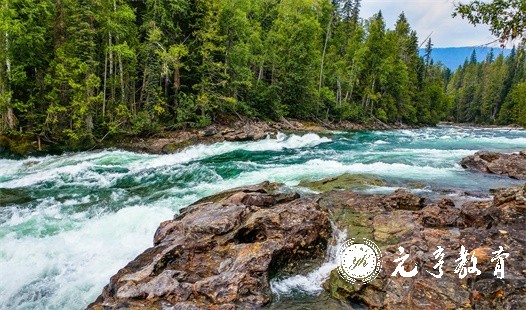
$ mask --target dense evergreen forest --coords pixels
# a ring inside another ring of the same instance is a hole
[[[206,125],[214,122],[247,117],[277,120],[287,117],[305,120],[400,123],[411,124],[434,124],[443,119],[494,123],[526,122],[524,55],[522,48],[507,59],[489,59],[482,63],[468,62],[454,74],[431,60],[432,44],[428,40],[425,57],[418,57],[419,40],[402,12],[392,30],[387,28],[381,12],[366,20],[359,18],[360,0],[100,0],[0,0],[0,133],[42,139],[51,144],[88,145],[109,135],[146,134],[161,130]]]
[[[501,55],[495,57],[491,52],[484,61],[478,63],[475,51],[465,64],[457,69],[448,83],[447,92],[453,103],[448,113],[449,120],[459,122],[470,122],[488,124],[518,124],[526,127],[526,63],[524,46],[518,49],[514,48],[509,56],[505,58]]]

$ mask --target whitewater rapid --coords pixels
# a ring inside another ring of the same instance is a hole
[[[413,191],[425,194],[440,193],[445,189],[480,191],[519,183],[510,179],[465,171],[457,164],[461,158],[483,149],[510,152],[526,149],[526,132],[517,130],[440,127],[427,129],[318,134],[279,134],[276,139],[267,138],[256,142],[225,142],[208,145],[194,145],[174,154],[154,155],[114,150],[105,150],[17,160],[0,159],[0,219],[0,309],[81,309],[95,299],[114,273],[152,244],[152,237],[159,223],[170,218],[183,207],[205,196],[233,187],[257,183],[268,180],[294,187],[302,180],[335,176],[346,172],[374,174],[386,180],[386,186],[363,189],[367,192],[387,192],[419,182],[426,186]],[[328,261],[319,269],[310,274],[272,281],[274,293],[280,296],[294,290],[316,295],[321,289],[319,285],[335,265],[330,254]]]

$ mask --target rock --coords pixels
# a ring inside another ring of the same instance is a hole
[[[449,199],[443,199],[437,204],[433,204],[429,205],[422,209],[422,215],[421,217],[423,226],[428,227],[448,227],[455,226],[457,222],[460,215],[460,210],[455,208],[455,204]]]
[[[526,247],[526,186],[494,190],[494,201],[468,201],[458,208],[449,198],[432,203],[402,189],[387,195],[368,195],[345,191],[332,191],[300,198],[296,193],[284,190],[279,184],[265,182],[256,185],[237,188],[205,198],[184,209],[173,219],[161,223],[154,237],[154,246],[146,250],[112,277],[100,296],[89,308],[94,309],[146,308],[151,309],[252,309],[268,306],[272,299],[268,279],[277,276],[304,273],[321,264],[331,232],[330,219],[335,228],[347,230],[347,238],[369,238],[380,247],[382,254],[382,268],[376,280],[366,284],[351,284],[342,279],[334,268],[323,286],[327,291],[307,301],[303,299],[297,301],[286,299],[269,305],[273,309],[301,309],[305,307],[340,309],[366,308],[377,309],[460,309],[465,308],[488,309],[526,309]],[[457,266],[461,245],[477,259],[478,275],[469,273],[463,280],[453,271]],[[399,246],[410,256],[404,265],[406,270],[418,267],[418,274],[411,278],[391,275],[399,264],[394,261],[400,257]],[[495,263],[492,259],[500,246],[510,256],[505,259],[505,276],[502,280],[494,276]],[[439,280],[429,273],[437,274],[435,253],[439,245],[444,249],[443,275]]]
[[[411,182],[407,184],[407,187],[413,189],[423,189],[427,187],[428,185],[426,183],[417,181],[415,182]]]
[[[167,154],[169,154],[177,152],[195,143],[195,141],[188,139],[189,140],[185,140],[174,142],[173,142],[166,144],[162,147],[162,153]]]
[[[223,130],[222,134],[225,140],[230,141],[250,141],[259,140],[265,138],[270,130],[270,128],[268,124],[260,122],[256,122],[252,123],[245,123],[243,124],[239,123],[227,130]]]
[[[386,196],[381,205],[387,208],[406,210],[419,210],[423,208],[425,199],[421,197],[414,195],[407,191],[402,189],[398,189],[393,193]]]
[[[505,189],[497,190],[493,201],[467,202],[458,209],[450,199],[427,204],[418,197],[406,192],[400,191],[387,195],[365,195],[349,192],[329,192],[321,195],[320,204],[328,208],[330,216],[340,229],[347,229],[348,238],[367,238],[379,245],[382,252],[382,269],[377,279],[367,284],[351,284],[343,280],[334,269],[324,286],[333,297],[365,308],[398,309],[452,309],[469,308],[492,309],[525,309],[526,263],[523,259],[526,254],[526,235],[525,190],[522,186]],[[457,265],[461,244],[478,259],[477,268],[481,271],[481,275],[469,274],[462,280],[453,272]],[[407,271],[416,265],[419,271],[413,278],[391,277],[398,264],[393,261],[399,257],[398,249],[401,245],[409,256],[404,266]],[[494,277],[495,262],[491,261],[500,245],[509,255],[505,262],[505,279]],[[444,250],[444,273],[440,279],[433,278],[428,272],[436,273],[435,268],[437,261],[433,254],[439,244]]]
[[[203,131],[203,136],[208,137],[216,135],[219,131],[217,127],[213,125],[206,127]]]
[[[398,190],[391,194],[387,195],[371,195],[359,194],[347,191],[342,192],[334,191],[323,194],[320,200],[320,204],[329,209],[332,218],[337,225],[342,229],[347,229],[347,238],[362,238],[375,239],[375,235],[384,244],[396,243],[402,237],[416,227],[418,218],[414,216],[410,210],[420,210],[424,206],[422,198],[403,190]]]
[[[304,180],[299,183],[299,186],[307,188],[319,192],[325,192],[333,190],[340,190],[359,189],[368,187],[373,186],[380,186],[385,185],[384,181],[377,177],[369,175],[359,174],[352,174],[346,173],[339,176],[315,181]]]
[[[141,307],[153,309],[167,308],[174,309],[231,309],[261,307],[271,302],[269,278],[285,270],[295,272],[308,260],[323,258],[330,234],[330,223],[326,210],[319,205],[317,197],[300,198],[296,195],[278,192],[279,185],[266,182],[259,185],[239,188],[210,197],[184,209],[175,219],[163,222],[154,236],[154,246],[145,251],[114,275],[97,300],[87,308],[94,309],[115,309]]]
[[[526,155],[525,157],[526,151],[522,151],[517,154],[507,154],[485,151],[481,151],[466,157],[461,160],[460,164],[463,168],[482,172],[508,176],[517,179],[526,179]]]
[[[12,204],[14,205],[25,204],[33,200],[30,194],[27,189],[13,188],[15,189],[5,188],[0,188],[0,206],[7,206]]]

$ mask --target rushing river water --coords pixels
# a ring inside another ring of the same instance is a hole
[[[338,133],[320,136],[316,134],[279,134],[277,138],[251,142],[226,142],[209,145],[197,145],[172,155],[152,155],[113,150],[109,150],[14,160],[0,159],[0,309],[81,309],[96,298],[111,275],[152,244],[152,238],[159,222],[170,218],[181,208],[200,198],[229,188],[270,180],[294,186],[304,179],[317,179],[347,172],[373,174],[382,177],[389,186],[368,189],[369,192],[387,192],[421,182],[427,186],[414,191],[430,197],[438,193],[452,195],[465,191],[484,193],[489,189],[521,183],[507,178],[464,171],[458,164],[461,158],[482,149],[511,152],[526,148],[526,132],[517,130],[439,127],[427,129]],[[295,278],[272,284],[275,291],[282,294],[290,287],[315,293],[311,279]],[[443,192],[453,188],[455,192]]]

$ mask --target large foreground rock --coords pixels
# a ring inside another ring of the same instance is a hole
[[[506,175],[512,178],[519,179],[526,179],[526,150],[516,154],[507,154],[485,151],[481,151],[466,157],[461,160],[460,164],[463,168],[472,170],[501,175]]]
[[[382,252],[382,269],[377,279],[365,285],[351,284],[343,280],[334,269],[323,286],[327,291],[316,297],[288,299],[270,305],[272,309],[352,309],[356,308],[385,309],[526,309],[526,187],[518,187],[496,190],[492,201],[471,201],[459,206],[447,198],[432,203],[402,189],[387,195],[367,195],[346,191],[333,191],[301,198],[296,193],[280,192],[277,184],[263,183],[255,186],[234,189],[204,199],[186,208],[174,219],[162,223],[154,236],[154,246],[143,253],[112,277],[100,296],[89,308],[94,309],[255,309],[268,305],[272,300],[268,279],[276,275],[303,273],[310,271],[304,266],[320,266],[331,234],[330,219],[334,226],[347,232],[347,238],[367,238],[377,243]],[[477,258],[477,267],[482,274],[469,274],[461,279],[455,271],[462,246],[469,252],[467,267],[471,267],[471,253]],[[398,264],[394,262],[399,256],[399,247],[403,247],[409,258],[404,265],[405,271],[417,266],[418,274],[411,278],[391,275]],[[494,276],[496,262],[490,261],[500,246],[509,255],[504,262],[505,275],[502,280]],[[433,255],[439,245],[444,249],[443,275],[439,280],[427,272],[436,273],[437,258]]]
[[[379,245],[382,252],[382,270],[377,279],[365,285],[352,285],[342,279],[334,269],[330,278],[324,285],[332,297],[373,309],[526,309],[526,195],[525,188],[517,187],[495,191],[494,201],[467,202],[458,209],[450,199],[444,199],[435,203],[424,204],[423,199],[402,190],[389,195],[363,195],[350,192],[330,192],[321,197],[320,204],[328,208],[341,229],[347,229],[348,238],[367,238]],[[481,275],[469,274],[461,280],[455,272],[462,244],[469,253],[467,267],[471,267],[471,254],[475,255]],[[410,256],[403,266],[407,272],[417,265],[418,274],[410,279],[399,276],[391,276],[398,264],[394,262],[400,256],[398,249],[401,245]],[[491,262],[492,252],[498,250],[500,245],[509,256],[505,261],[505,276],[503,280],[494,276],[495,262]],[[438,273],[434,268],[438,261],[433,255],[438,245],[444,249],[443,276],[438,280],[427,272]]]
[[[318,203],[316,197],[298,198],[296,193],[281,193],[277,191],[277,185],[266,182],[256,186],[240,188],[210,197],[184,209],[177,218],[162,223],[155,234],[153,247],[148,249],[113,276],[99,297],[89,308],[94,309],[118,309],[141,307],[152,309],[230,309],[259,307],[268,304],[271,300],[269,277],[281,270],[295,271],[306,259],[323,257],[330,234],[330,224],[327,213]]]

